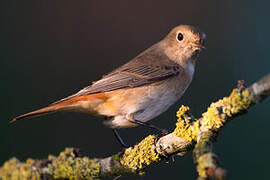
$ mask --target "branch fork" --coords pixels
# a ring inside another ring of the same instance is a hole
[[[21,162],[15,158],[6,161],[0,169],[0,179],[16,179],[26,180],[30,179],[34,180],[39,179],[99,179],[107,177],[116,177],[123,174],[132,173],[142,174],[143,170],[150,165],[165,160],[170,156],[175,154],[182,156],[188,151],[193,150],[193,160],[196,165],[198,175],[198,179],[207,179],[209,178],[221,180],[226,179],[227,172],[221,167],[217,155],[212,151],[213,144],[221,128],[230,120],[237,115],[241,115],[252,106],[263,100],[270,95],[270,74],[245,89],[242,80],[238,84],[238,88],[233,90],[229,96],[212,103],[201,117],[197,119],[192,116],[189,107],[181,106],[177,114],[177,118],[176,127],[173,132],[161,137],[154,135],[150,135],[137,144],[124,150],[125,151],[105,158],[96,158],[92,159],[81,155],[78,150],[71,148],[67,148],[57,156],[49,155],[47,159],[41,160],[34,160],[29,158],[26,162]]]

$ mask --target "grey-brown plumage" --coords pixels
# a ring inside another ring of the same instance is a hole
[[[180,65],[173,61],[168,58],[165,54],[160,51],[157,51],[156,44],[127,63],[108,74],[102,77],[102,79],[83,89],[77,93],[73,95],[54,103],[58,103],[74,97],[79,96],[105,92],[126,88],[133,88],[149,84],[163,80],[175,76],[184,71]],[[153,65],[153,59],[155,62]]]
[[[25,117],[40,115],[61,111],[72,111],[92,114],[112,117],[104,123],[113,128],[131,127],[136,125],[133,120],[145,122],[154,118],[165,111],[181,97],[189,85],[193,77],[196,60],[204,44],[205,38],[205,34],[198,29],[194,27],[186,25],[182,25],[176,27],[162,40],[146,50],[119,68],[104,76],[99,80],[75,94],[56,102],[49,106],[33,112],[14,118],[12,122]]]

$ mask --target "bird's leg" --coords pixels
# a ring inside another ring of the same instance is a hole
[[[128,148],[129,147],[124,141],[119,134],[116,128],[112,128],[114,135],[115,136],[117,140],[123,148]],[[104,119],[107,121],[111,121],[113,117],[109,116],[105,116]]]
[[[113,132],[117,140],[121,145],[122,147],[127,148],[129,147],[123,140],[119,134],[116,128],[113,128]]]
[[[133,120],[135,119],[131,120],[131,122],[132,122],[139,125],[149,128],[154,129],[158,131],[163,134],[168,134],[168,130],[161,128],[149,123],[140,121],[138,120]]]
[[[169,133],[168,130],[167,130],[163,128],[158,127],[152,124],[145,122],[144,122],[134,119],[132,114],[128,114],[130,115],[127,115],[127,119],[131,122],[135,124],[143,126],[149,128],[154,129],[158,131],[163,135],[167,135]]]

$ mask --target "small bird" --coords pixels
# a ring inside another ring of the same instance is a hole
[[[164,112],[181,97],[191,82],[193,77],[196,61],[200,53],[204,46],[206,35],[197,28],[189,25],[181,25],[172,29],[166,37],[159,42],[150,47],[128,62],[104,76],[99,80],[84,88],[77,93],[60,100],[46,107],[40,109],[17,117],[10,121],[11,122],[27,117],[38,116],[62,111],[69,112],[75,112],[86,113],[105,117],[104,123],[108,126],[113,129],[118,141],[124,146],[126,146],[115,129],[133,127],[139,125],[147,126],[151,128],[161,129],[146,122]]]

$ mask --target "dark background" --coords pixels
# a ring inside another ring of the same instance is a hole
[[[119,0],[115,1],[101,0],[45,0],[22,1],[18,0],[2,0],[0,4],[0,69],[1,84],[0,159],[0,164],[14,156],[24,161],[27,157],[38,158],[45,158],[49,153],[56,154],[66,147],[79,147],[93,157],[105,157],[121,150],[110,129],[104,127],[100,118],[76,113],[61,113],[18,122],[11,126],[7,123],[15,116],[34,110],[78,91],[114,68],[124,63],[165,36],[173,26],[181,24],[189,24],[199,26],[207,35],[207,49],[202,55],[197,64],[194,80],[182,99],[168,111],[151,123],[173,130],[175,121],[175,113],[181,104],[189,105],[197,117],[204,111],[210,103],[228,94],[236,86],[237,80],[244,79],[248,85],[269,72],[270,68],[269,41],[270,43],[269,6],[268,1],[228,0],[224,1],[210,0],[205,1],[189,0],[159,1],[155,0],[139,1]],[[266,101],[252,108],[247,115],[239,117],[228,123],[219,135],[215,148],[223,166],[227,168],[230,174],[230,179],[269,179],[269,134],[270,126],[269,115],[270,99]],[[190,152],[185,157],[176,159],[175,163],[168,164],[160,163],[149,168],[146,174],[142,179],[181,179],[195,179],[197,175]],[[129,144],[133,144],[149,134],[154,132],[142,127],[120,130],[121,134]],[[127,176],[121,179],[138,179],[138,176]]]

